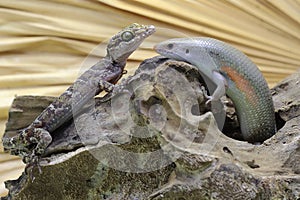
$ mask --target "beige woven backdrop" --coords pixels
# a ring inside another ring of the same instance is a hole
[[[102,57],[105,52],[100,43],[109,38],[125,26],[135,22],[146,24],[152,24],[158,27],[157,33],[152,37],[146,40],[138,51],[130,57],[127,67],[130,75],[135,70],[139,62],[156,54],[151,48],[155,43],[171,37],[196,36],[208,36],[223,40],[235,46],[247,54],[261,69],[268,82],[272,86],[290,74],[298,70],[300,63],[300,0],[222,0],[185,0],[157,0],[131,1],[109,0],[97,1],[71,0],[67,1],[59,0],[46,1],[28,0],[0,0],[0,53],[0,92],[1,96],[0,107],[0,138],[4,131],[9,107],[15,95],[58,95],[72,83],[82,68],[82,63],[88,54],[90,59],[85,65],[91,64]],[[24,166],[18,158],[3,153],[3,146],[0,145],[0,197],[7,193],[4,187],[4,180],[17,178],[22,171]],[[98,46],[97,52],[91,50]]]

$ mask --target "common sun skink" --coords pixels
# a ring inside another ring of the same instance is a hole
[[[262,142],[274,135],[276,131],[274,107],[271,94],[266,81],[257,67],[247,56],[237,49],[224,42],[215,39],[202,37],[194,38],[177,38],[168,40],[157,44],[154,48],[158,53],[166,57],[180,61],[185,61],[197,67],[200,73],[214,84],[215,89],[208,101],[218,101],[225,93],[231,98],[234,103],[240,125],[242,135],[245,140],[252,143]]]

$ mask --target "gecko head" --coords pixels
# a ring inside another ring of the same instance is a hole
[[[143,41],[146,38],[155,32],[155,28],[152,24],[148,26],[135,23],[128,26],[126,27],[121,31],[111,38],[107,47],[107,56],[113,61],[119,63],[125,63],[127,59],[139,46]]]

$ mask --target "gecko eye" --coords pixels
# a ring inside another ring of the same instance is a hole
[[[129,31],[126,31],[122,33],[121,36],[122,40],[127,41],[125,42],[132,40],[134,38],[134,34],[133,33]]]
[[[188,54],[189,54],[189,49],[186,49],[185,53]]]

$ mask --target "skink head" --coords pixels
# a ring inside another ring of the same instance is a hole
[[[155,32],[155,27],[152,25],[146,26],[148,25],[142,25],[135,23],[125,28],[110,39],[109,43],[107,47],[107,54],[110,58],[113,61],[119,63],[125,63],[127,59],[139,46],[143,41],[146,38],[151,35]]]
[[[162,42],[154,46],[154,50],[158,53],[166,57],[177,60],[185,61],[189,61],[193,53],[191,50],[192,50],[193,46],[193,40],[189,38],[177,38],[173,39],[170,39]]]
[[[170,39],[162,42],[158,44],[154,47],[154,50],[160,54],[168,58],[174,59],[180,61],[184,61],[194,65],[198,67],[200,71],[202,71],[204,74],[209,75],[212,70],[217,70],[217,67],[215,63],[212,58],[207,51],[207,45],[204,40],[200,40],[196,38],[173,38],[175,39]]]

